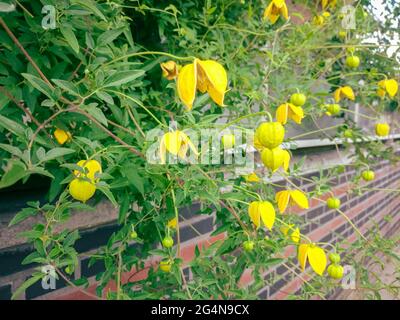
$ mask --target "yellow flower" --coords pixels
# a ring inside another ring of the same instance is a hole
[[[267,7],[264,12],[263,17],[264,19],[268,18],[271,24],[275,24],[281,15],[286,21],[289,17],[288,16],[288,9],[285,0],[272,0]]]
[[[378,82],[378,87],[377,94],[382,98],[385,96],[386,92],[388,93],[391,98],[393,98],[396,94],[398,90],[398,84],[396,80],[394,79],[390,79],[386,80],[386,79]]]
[[[57,141],[60,145],[62,145],[71,139],[71,134],[68,132],[57,128],[54,132],[54,136]]]
[[[301,122],[304,117],[304,112],[302,108],[291,103],[284,103],[279,106],[276,111],[276,117],[277,121],[283,124],[286,124],[288,119],[289,118],[296,122],[296,123],[301,124]]]
[[[355,100],[355,96],[353,91],[351,87],[349,86],[343,86],[345,87],[340,87],[334,92],[334,96],[335,102],[339,102],[341,99],[342,98],[346,97],[347,98],[354,101]]]
[[[260,179],[254,171],[253,173],[246,175],[245,178],[246,182],[259,182],[260,180]]]
[[[381,136],[379,137],[387,136],[389,134],[390,130],[390,126],[386,123],[379,123],[375,125],[375,131],[376,135]]]
[[[305,269],[307,259],[311,267],[317,274],[321,276],[325,270],[327,264],[327,260],[326,255],[323,249],[319,247],[314,244],[301,244],[298,249],[298,258],[302,271],[306,270]]]
[[[257,133],[256,135],[255,133],[254,138],[253,144],[256,149],[260,151],[261,151],[265,148],[264,147],[260,142]]]
[[[281,123],[277,122],[265,122],[260,124],[255,133],[255,141],[265,147],[272,149],[279,146],[283,141],[285,133],[285,130]]]
[[[184,159],[186,156],[189,147],[193,151],[195,155],[198,155],[197,149],[193,144],[187,135],[181,131],[178,130],[164,134],[161,140],[160,147],[160,155],[161,163],[164,164],[166,159],[166,151],[176,156],[176,155],[182,159]]]
[[[177,219],[176,217],[168,221],[167,226],[167,227],[171,229],[175,229],[177,226]]]
[[[331,14],[327,11],[324,11],[322,14],[323,17],[325,18],[329,18]]]
[[[293,242],[298,243],[300,240],[300,230],[297,226],[297,228],[294,228],[294,224],[290,224],[287,226],[282,226],[280,229],[282,233],[286,236],[289,234],[289,230],[290,232],[290,237]]]
[[[280,212],[283,213],[286,209],[290,202],[297,204],[300,208],[307,209],[309,208],[309,203],[307,198],[305,194],[302,192],[298,190],[285,190],[277,193],[276,194],[275,199],[277,203]]]
[[[69,187],[69,191],[72,197],[77,200],[81,201],[84,203],[91,198],[94,194],[96,190],[96,186],[91,182],[79,178],[75,178],[70,182]]]
[[[271,230],[273,226],[275,219],[275,210],[273,206],[270,202],[266,201],[255,201],[251,202],[248,209],[248,213],[252,222],[255,224],[257,228],[259,228],[261,224],[261,220],[266,227]]]
[[[224,106],[224,98],[228,83],[227,74],[223,66],[217,62],[212,60],[203,60],[195,59],[194,62],[183,67],[180,71],[178,76],[177,85],[178,94],[182,102],[184,103],[188,110],[191,110],[195,97],[197,88],[202,93],[208,92],[209,95],[214,102],[220,106]]]
[[[322,9],[325,10],[325,8],[330,7],[334,8],[336,6],[337,2],[337,0],[321,0]]]
[[[314,16],[312,22],[313,26],[314,25],[320,26],[324,24],[324,20],[325,21],[323,16],[317,15],[318,16]]]
[[[290,160],[290,155],[288,151],[286,150],[281,149],[280,147],[277,147],[272,149],[266,148],[262,150],[261,157],[262,161],[265,166],[270,169],[274,172],[280,168],[281,166],[286,171],[287,171],[289,166]]]
[[[160,66],[162,70],[162,73],[163,77],[169,80],[171,80],[175,79],[178,75],[178,65],[173,61],[166,61],[168,62],[161,63]]]
[[[82,172],[78,170],[74,170],[74,175],[78,178],[82,178],[82,177],[90,179],[93,183],[98,181],[97,174],[102,173],[102,169],[101,165],[98,161],[94,160],[81,160],[76,164],[85,170]]]

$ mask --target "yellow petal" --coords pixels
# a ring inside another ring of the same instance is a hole
[[[71,134],[68,132],[58,128],[54,131],[54,136],[59,144],[62,145],[64,144],[71,139]]]
[[[311,245],[308,250],[308,259],[310,264],[312,268],[317,274],[321,276],[323,273],[325,269],[327,264],[327,260],[326,255],[323,249],[317,246],[313,245]]]
[[[301,124],[301,121],[304,117],[304,112],[302,108],[294,105],[290,103],[289,104],[289,111],[290,109],[289,115],[296,123]]]
[[[301,244],[298,249],[298,257],[299,263],[301,267],[301,270],[304,271],[307,259],[309,249],[310,245],[308,244]]]
[[[290,191],[284,190],[285,191],[281,191],[276,194],[275,199],[276,201],[280,212],[283,213],[286,209],[288,205],[290,197]]]
[[[342,86],[342,91],[341,91],[347,98],[351,100],[355,100],[355,96],[353,91],[351,87],[349,86],[344,86],[343,88]]]
[[[342,88],[339,88],[335,90],[334,94],[334,98],[335,102],[339,102],[341,98],[341,92]]]
[[[265,10],[263,16],[264,19],[269,18],[271,14],[272,10],[273,2],[271,1]]]
[[[398,90],[398,84],[396,80],[392,79],[386,81],[386,90],[391,97],[393,98],[396,94]]]
[[[172,218],[174,219],[169,220],[167,224],[167,227],[173,229],[175,229],[177,225],[177,218]]]
[[[276,214],[273,206],[270,202],[266,201],[262,201],[264,202],[261,202],[258,209],[260,212],[261,218],[265,226],[270,230],[272,229],[275,219]]]
[[[298,228],[296,228],[291,235],[291,238],[293,242],[298,243],[299,243],[300,239],[300,229]]]
[[[382,80],[378,82],[378,86],[382,89],[386,90],[386,81],[388,80]]]
[[[248,182],[259,182],[260,180],[260,179],[255,172],[254,172],[250,174],[245,176],[245,180]]]
[[[178,94],[181,100],[187,108],[189,110],[191,110],[194,102],[197,84],[197,76],[196,63],[192,64],[189,64],[183,67],[179,73],[177,82],[177,86]]]
[[[328,3],[328,0],[323,0],[321,1],[322,9],[325,9]]]
[[[382,98],[384,97],[386,93],[385,90],[384,90],[380,88],[377,90],[377,95]]]
[[[167,151],[174,155],[178,155],[182,145],[182,137],[180,133],[180,131],[172,131],[174,132],[169,132],[167,133],[163,136],[164,142],[165,147]]]
[[[298,190],[292,190],[291,192],[290,190],[290,195],[293,201],[300,207],[304,209],[308,209],[309,207],[308,199],[304,193]]]
[[[203,72],[207,79],[207,91],[214,102],[220,106],[224,106],[224,101],[223,103],[225,93],[227,89],[228,80],[226,71],[223,66],[219,63],[215,61],[211,60],[207,60],[203,61],[196,59],[196,63],[198,64],[198,68]],[[204,89],[201,83],[202,88],[200,89]]]
[[[287,122],[288,115],[289,111],[289,105],[288,103],[284,103],[279,106],[276,111],[276,117],[277,121],[283,124],[286,124]]]
[[[289,18],[288,13],[288,9],[286,3],[284,2],[282,7],[280,11],[282,16],[287,20]]]
[[[165,137],[163,136],[160,143],[159,153],[160,159],[161,164],[165,164],[166,160],[166,152],[165,141]]]
[[[177,64],[173,61],[166,61],[168,62],[161,63],[160,66],[162,70],[162,76],[169,80],[172,80],[176,78],[178,74],[178,68]]]
[[[260,215],[259,206],[260,202],[258,201],[255,201],[251,202],[248,208],[248,213],[251,220],[256,226],[258,229],[260,226]]]
[[[284,171],[287,172],[289,168],[290,160],[291,159],[290,154],[287,150],[283,150],[284,154],[283,167]]]

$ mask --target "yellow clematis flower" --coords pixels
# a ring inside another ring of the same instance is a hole
[[[168,62],[161,63],[160,66],[162,70],[162,76],[168,80],[172,80],[176,78],[177,78],[179,71],[178,72],[179,68],[178,65],[173,61],[166,61]]]
[[[275,24],[277,20],[278,20],[281,15],[286,21],[289,17],[288,16],[288,9],[285,0],[272,0],[264,11],[263,18],[266,19],[268,18],[271,24]]]
[[[354,101],[355,100],[355,96],[353,91],[351,87],[349,86],[345,86],[343,87],[339,87],[339,88],[335,90],[334,95],[335,102],[339,102],[341,99],[345,97],[349,99]]]
[[[75,177],[80,178],[86,178],[90,179],[93,183],[97,182],[99,180],[98,175],[102,173],[102,168],[100,163],[96,160],[81,160],[76,164],[80,167],[83,168],[84,173],[79,171],[80,170],[74,170],[74,173]]]
[[[217,62],[212,60],[203,60],[195,59],[194,62],[183,67],[180,71],[178,76],[177,85],[178,94],[181,100],[189,111],[193,107],[193,103],[195,99],[197,89],[202,93],[207,92],[213,101],[220,106],[224,106],[224,97],[227,90],[228,79],[227,74],[223,66]]]
[[[293,242],[298,243],[300,240],[300,230],[297,226],[295,229],[294,224],[290,224],[287,226],[282,226],[280,229],[282,233],[287,237],[290,231],[290,237]]]
[[[279,210],[282,214],[284,212],[289,204],[289,202],[297,204],[300,208],[307,209],[309,208],[309,203],[307,198],[305,194],[302,192],[298,190],[286,190],[276,193],[275,199],[278,205]]]
[[[259,182],[260,180],[260,179],[255,172],[252,173],[245,176],[244,177],[247,183],[248,182]]]
[[[261,225],[261,220],[265,226],[270,230],[271,230],[275,221],[275,217],[276,215],[275,210],[273,206],[270,202],[266,201],[255,201],[251,202],[248,209],[248,213],[252,222],[256,225],[258,229]]]
[[[377,94],[382,98],[384,97],[387,92],[392,99],[396,94],[398,90],[398,84],[396,80],[394,79],[386,79],[378,82],[378,87]]]
[[[71,140],[72,136],[71,136],[70,132],[65,131],[61,129],[57,128],[53,133],[55,138],[60,145],[62,145]]]
[[[176,229],[177,225],[177,218],[172,218],[174,219],[169,220],[167,224],[167,227],[171,229]]]
[[[390,127],[389,124],[385,123],[379,123],[375,125],[375,131],[376,135],[380,136],[381,137],[386,136],[388,135],[390,131]]]
[[[317,274],[321,276],[326,269],[327,261],[326,255],[323,249],[312,243],[309,244],[301,244],[298,249],[298,258],[302,271],[306,270],[305,269],[307,259],[311,267]]]
[[[283,168],[286,173],[289,167],[290,159],[290,153],[286,150],[279,148],[281,147],[277,147],[272,149],[267,148],[263,149],[262,154],[261,152],[261,157],[263,164],[273,172],[277,171],[280,167],[284,167]]]
[[[187,135],[181,131],[177,130],[175,131],[169,132],[163,135],[160,145],[160,155],[161,163],[165,165],[166,155],[166,150],[170,153],[183,159],[186,157],[187,152],[189,147],[197,157],[198,153],[196,148],[191,141]]]
[[[312,24],[318,26],[320,26],[324,24],[325,20],[323,16],[321,15],[316,15],[318,16],[314,16],[312,20]]]
[[[322,9],[325,10],[325,8],[329,7],[333,8],[336,7],[337,1],[338,0],[321,0]]]
[[[283,124],[286,124],[288,119],[289,118],[296,122],[297,124],[301,124],[301,122],[304,117],[304,112],[302,108],[291,103],[284,103],[279,106],[276,111],[276,117],[277,121]]]

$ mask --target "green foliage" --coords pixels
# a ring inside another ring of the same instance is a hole
[[[145,136],[152,132],[166,132],[171,122],[176,122],[179,130],[217,126],[221,117],[251,133],[266,113],[272,113],[297,90],[307,95],[303,128],[308,128],[324,115],[322,106],[338,86],[349,85],[356,89],[356,99],[377,117],[386,109],[398,111],[398,100],[381,99],[377,108],[373,106],[378,81],[385,75],[395,78],[398,67],[376,50],[360,45],[360,37],[373,31],[377,26],[371,16],[365,17],[361,6],[357,6],[357,32],[349,34],[345,42],[337,37],[340,16],[336,10],[322,27],[304,20],[298,25],[280,19],[274,26],[261,18],[268,1],[185,0],[163,1],[148,0],[136,1],[43,0],[39,1],[21,1],[15,12],[0,13],[3,22],[0,32],[0,190],[27,180],[33,175],[43,175],[51,179],[47,204],[31,203],[14,217],[10,226],[36,215],[43,219],[21,235],[33,244],[36,250],[23,263],[52,264],[59,274],[72,273],[78,262],[78,254],[74,248],[80,232],[67,230],[56,232],[55,225],[67,221],[74,210],[89,210],[105,198],[119,209],[118,222],[119,228],[99,251],[91,256],[90,265],[100,261],[106,270],[96,275],[98,297],[110,282],[115,282],[117,290],[106,294],[108,299],[206,299],[210,298],[237,299],[254,299],[260,289],[276,280],[263,277],[271,268],[283,262],[297,268],[283,253],[288,245],[296,244],[279,230],[290,223],[302,223],[296,214],[281,215],[271,232],[254,228],[247,213],[247,203],[258,197],[275,202],[274,184],[257,183],[252,185],[240,177],[227,181],[223,175],[236,169],[228,165],[162,165],[149,163],[144,156],[154,143],[159,144],[157,133],[153,142]],[[182,66],[192,62],[194,58],[218,60],[228,72],[229,88],[225,98],[226,109],[216,105],[207,94],[199,94],[191,112],[187,112],[179,99],[175,82],[162,78],[160,63],[172,60]],[[179,229],[167,227],[168,221],[178,216],[178,209],[201,202],[200,216],[215,213],[215,236],[224,233],[226,237],[207,246],[197,246],[193,260],[189,262],[193,277],[189,282],[184,279],[179,244],[171,248],[156,247],[166,235],[177,235]],[[335,126],[336,134],[327,136],[333,141],[349,128],[353,130],[355,143],[343,142],[344,147],[350,150],[356,172],[353,182],[358,183],[361,171],[385,159],[395,161],[394,150],[383,143],[366,138],[364,130],[346,116],[345,123]],[[96,159],[104,170],[99,174],[94,199],[86,204],[74,201],[68,191],[68,184],[75,178],[73,170],[83,175],[86,171],[75,163],[83,159]],[[344,166],[324,170],[310,181],[316,185],[308,197],[319,197],[331,190],[330,179],[343,172]],[[335,284],[323,277],[316,277],[317,284],[306,283],[300,298],[326,297]],[[354,45],[363,62],[355,74],[344,68],[346,48]],[[55,7],[56,29],[42,28],[44,4]],[[148,273],[145,280],[123,283],[120,275],[133,269]],[[384,240],[378,237],[372,250],[361,238],[354,248],[373,258],[377,253],[376,246]],[[171,272],[163,272],[155,265],[148,266],[148,259],[154,257],[172,262]],[[62,146],[53,138],[56,127],[70,133],[72,137]],[[288,175],[302,180],[304,158],[293,165]],[[251,269],[254,282],[247,287],[239,286],[239,280],[246,268]],[[44,276],[36,272],[18,291],[15,297]],[[255,243],[253,251],[243,253],[242,243],[250,239]],[[73,283],[84,290],[89,280],[82,278]],[[312,14],[320,13],[307,1],[297,1],[309,6]],[[293,12],[293,18],[303,20],[302,14]],[[296,149],[296,141],[288,141],[290,148]],[[132,231],[138,234],[132,247]],[[350,110],[350,103],[343,101],[343,107]],[[385,254],[391,254],[391,247],[385,247]],[[231,191],[223,193],[220,189],[230,187]],[[12,39],[9,33],[15,34],[19,42]],[[361,77],[366,84],[359,87]]]

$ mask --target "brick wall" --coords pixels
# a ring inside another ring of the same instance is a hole
[[[395,193],[389,193],[381,191],[369,191],[360,196],[350,196],[347,192],[349,179],[355,172],[348,166],[346,170],[341,176],[333,178],[330,182],[334,187],[334,194],[341,199],[342,204],[341,208],[360,229],[367,235],[369,229],[374,223],[378,224],[383,234],[390,235],[400,229],[400,219],[398,213],[400,209],[400,197]],[[353,242],[357,237],[351,225],[336,211],[328,209],[325,204],[313,200],[310,204],[310,209],[306,211],[297,211],[300,217],[305,220],[300,230],[315,242],[335,242],[345,239]],[[195,245],[206,245],[218,239],[224,238],[223,234],[214,237],[210,236],[214,226],[214,215],[198,215],[199,204],[192,207],[180,210],[181,224],[182,256],[186,262],[193,258]],[[30,265],[26,266],[20,265],[23,258],[33,250],[28,244],[20,244],[11,248],[5,248],[0,251],[0,299],[9,299],[12,293],[31,273],[34,266]],[[269,285],[258,292],[261,299],[283,299],[290,293],[294,293],[300,289],[302,281],[294,276],[293,272],[281,264],[272,268],[264,275]],[[66,285],[65,281],[61,278],[57,283],[57,289],[49,292],[41,288],[40,282],[29,288],[21,298],[26,299],[92,299],[91,297]],[[82,232],[82,237],[77,243],[77,250],[81,253],[91,253],[104,244],[108,238],[118,227],[113,221]],[[376,172],[376,179],[367,185],[371,188],[399,188],[400,166],[394,166],[385,162],[374,168]],[[103,271],[104,267],[99,263],[89,267],[87,257],[82,257],[74,276],[77,280],[80,276],[88,277],[92,284],[86,291],[95,293],[95,284],[94,276],[99,272]],[[136,273],[133,269],[131,274],[124,275],[125,281],[133,281],[146,277],[147,269]],[[251,270],[245,270],[240,283],[245,285],[251,282]],[[303,184],[299,181],[293,181],[306,191],[313,190],[313,184]],[[293,246],[284,253],[297,264]],[[304,176],[308,178],[319,175],[318,171]],[[185,274],[190,279],[190,270],[186,269]],[[139,246],[133,242],[132,247],[140,250]],[[149,267],[157,261],[147,261]],[[390,222],[384,218],[389,216],[393,217]],[[106,290],[114,288],[112,284]]]

